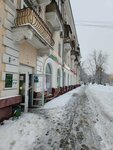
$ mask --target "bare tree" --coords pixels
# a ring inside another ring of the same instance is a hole
[[[92,75],[93,78],[92,79],[93,81],[99,84],[102,84],[103,82],[103,78],[105,78],[105,73],[107,62],[108,55],[105,54],[101,51],[97,51],[95,49],[88,59],[88,66],[87,68],[90,75]]]
[[[85,70],[84,66],[85,62],[82,62],[80,66],[80,78],[83,83],[87,83],[88,81],[88,76]]]

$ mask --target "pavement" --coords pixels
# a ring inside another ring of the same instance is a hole
[[[93,113],[88,102],[88,100],[85,94],[84,90],[82,94],[73,94],[72,98],[69,103],[69,104],[64,107],[60,107],[51,109],[35,109],[31,111],[39,115],[46,120],[46,129],[42,136],[40,138],[38,137],[34,144],[35,144],[35,146],[34,150],[101,150],[100,144],[102,139],[101,138],[96,131],[94,127],[95,124],[98,120],[93,119]]]

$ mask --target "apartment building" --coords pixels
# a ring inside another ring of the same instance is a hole
[[[23,108],[26,113],[29,107],[36,107],[43,104],[47,101],[76,87],[79,83],[80,51],[74,21],[71,8],[70,1],[68,0],[1,0],[0,3],[0,67],[0,121],[9,117],[12,116],[12,108],[16,105],[20,104]]]

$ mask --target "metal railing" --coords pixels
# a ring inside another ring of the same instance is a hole
[[[49,29],[45,23],[35,11],[35,10],[32,9],[34,8],[28,7],[27,8],[21,9],[17,9],[17,16],[15,20],[15,25],[16,27],[30,24],[37,32],[38,33],[52,46],[54,45],[54,40],[52,38],[52,34]]]

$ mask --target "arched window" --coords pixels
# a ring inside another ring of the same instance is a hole
[[[57,71],[57,87],[60,87],[61,83],[61,73],[59,68]]]
[[[61,58],[61,44],[59,42],[58,47],[58,54]]]
[[[64,73],[63,78],[64,87],[66,84],[66,73],[64,71],[63,75]]]
[[[52,91],[52,72],[50,64],[47,64],[46,69],[46,88],[49,93],[53,92]]]
[[[69,87],[69,73],[67,77],[67,83]]]

